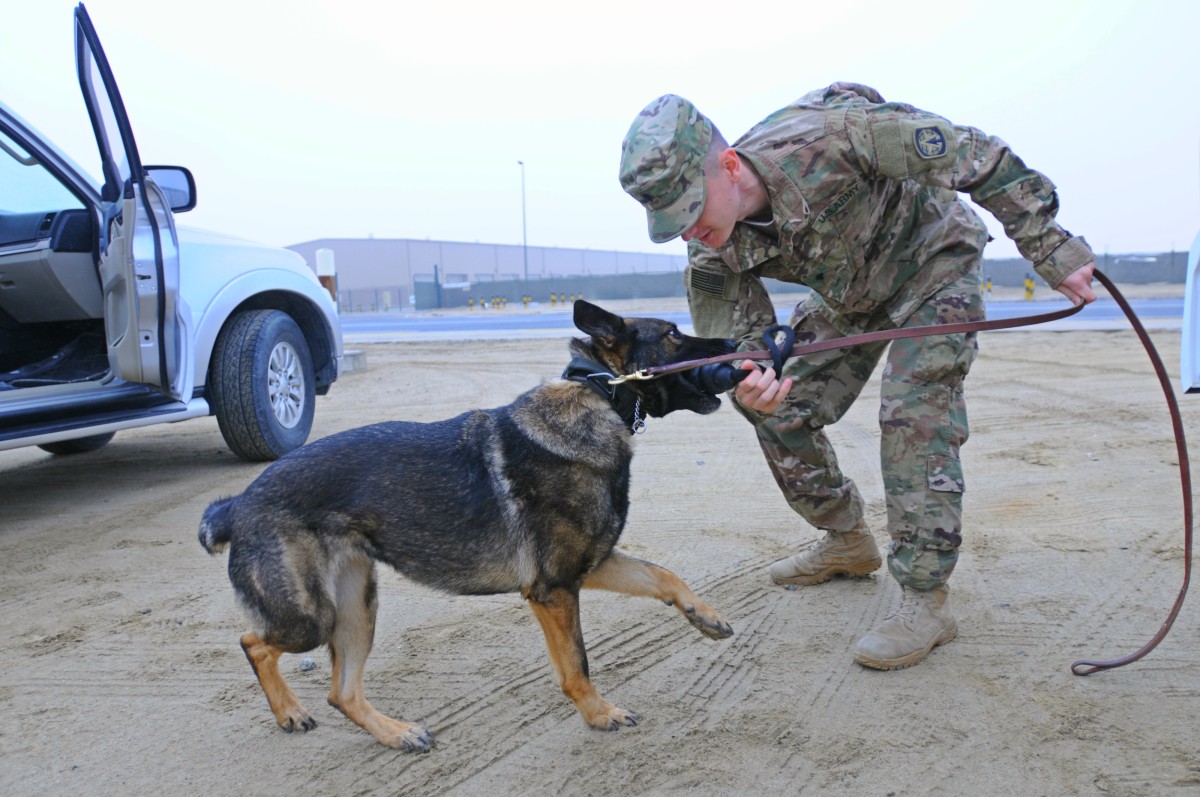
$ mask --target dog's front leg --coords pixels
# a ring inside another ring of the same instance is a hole
[[[579,614],[578,593],[564,588],[546,590],[526,590],[524,594],[545,635],[550,660],[558,676],[562,692],[570,698],[589,725],[600,730],[618,730],[622,725],[633,726],[639,721],[635,714],[614,706],[601,696],[590,680]]]
[[[677,609],[694,627],[710,638],[719,639],[729,637],[734,631],[718,612],[695,595],[692,591],[676,574],[658,565],[631,557],[614,550],[599,566],[587,575],[583,584],[584,588],[599,589],[637,596],[656,598]]]

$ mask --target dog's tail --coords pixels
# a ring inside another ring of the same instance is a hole
[[[198,535],[200,544],[211,554],[221,553],[228,545],[232,538],[232,524],[231,511],[235,498],[223,498],[215,501],[207,507],[203,514]]]

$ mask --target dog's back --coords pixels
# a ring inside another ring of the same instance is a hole
[[[534,388],[506,407],[474,411],[435,423],[389,422],[345,431],[303,446],[269,467],[241,496],[215,501],[204,513],[199,538],[205,549],[215,553],[232,542],[230,574],[248,571],[234,585],[243,594],[262,580],[261,568],[284,561],[270,554],[282,543],[294,551],[311,551],[314,568],[334,550],[353,549],[388,564],[413,580],[453,593],[474,594],[517,591],[539,579],[575,580],[612,550],[625,521],[631,451],[627,434],[604,401],[577,384],[557,381]],[[560,561],[538,553],[566,548],[571,554]],[[291,557],[288,565],[307,570],[307,563]]]

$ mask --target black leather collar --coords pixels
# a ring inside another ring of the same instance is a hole
[[[599,363],[583,357],[575,357],[568,364],[561,375],[563,379],[580,383],[585,385],[606,399],[621,418],[632,435],[645,431],[645,421],[641,414],[641,399],[623,385],[611,385],[608,381],[617,377]]]

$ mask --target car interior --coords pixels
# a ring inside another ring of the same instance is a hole
[[[95,239],[92,218],[79,199],[67,191],[56,177],[0,133],[0,393],[23,388],[101,380],[110,373],[104,335],[102,291],[93,248]]]

